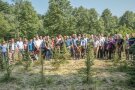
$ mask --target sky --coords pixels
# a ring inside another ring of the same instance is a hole
[[[110,9],[113,15],[120,16],[127,10],[135,12],[135,0],[70,0],[71,4],[73,7],[77,7],[82,6],[89,9],[91,8],[95,8],[97,12],[101,15],[101,14],[103,11],[103,10],[107,8]],[[31,1],[33,6],[37,12],[38,13],[43,15],[44,14],[47,12],[49,4],[48,3],[49,0],[29,0]],[[5,0],[10,3],[11,3],[11,0]]]

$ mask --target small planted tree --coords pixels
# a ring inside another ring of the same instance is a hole
[[[0,69],[3,69],[3,61],[1,53],[0,56]]]
[[[41,81],[44,82],[45,81],[44,72],[44,61],[42,55],[41,48],[39,54],[39,59],[41,62]]]
[[[23,56],[23,62],[24,70],[28,70],[29,66],[30,68],[31,63],[30,56],[29,57],[29,52],[28,51],[24,51]]]
[[[7,50],[7,57],[6,58],[2,58],[3,60],[3,64],[2,62],[5,73],[3,79],[2,77],[2,81],[6,81],[7,82],[13,79],[14,78],[11,78],[12,71],[14,66],[14,64],[10,64],[9,62],[9,58],[8,53],[9,55],[9,50]]]
[[[60,59],[61,57],[59,49],[55,48],[54,50],[53,57],[53,61],[51,63],[54,68],[57,69],[60,67],[61,61]]]
[[[65,43],[64,42],[61,50],[61,53],[63,57],[63,60],[69,60],[70,58],[70,53],[67,48]]]
[[[88,45],[86,56],[87,55],[85,64],[86,66],[86,83],[88,84],[92,81],[91,77],[92,75],[91,71],[92,73],[92,67],[94,58],[94,54],[93,49],[91,44]]]
[[[118,53],[118,49],[117,46],[113,56],[113,64],[116,65],[117,65],[119,61]]]

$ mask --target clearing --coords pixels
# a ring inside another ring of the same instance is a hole
[[[127,84],[127,80],[129,79],[129,75],[124,72],[120,72],[122,71],[118,70],[118,67],[113,65],[112,61],[99,60],[95,60],[94,63],[92,73],[92,78],[93,82],[92,83],[88,85],[84,83],[85,73],[84,75],[85,64],[85,60],[68,60],[68,62],[64,64],[62,64],[60,68],[58,70],[54,70],[54,68],[52,68],[50,61],[45,61],[44,66],[44,72],[46,79],[47,84],[41,84],[40,80],[41,76],[40,75],[40,71],[41,67],[39,61],[35,62],[34,63],[29,69],[28,71],[24,70],[24,69],[23,65],[20,64],[15,66],[13,70],[12,77],[15,77],[15,79],[9,82],[0,82],[0,90],[135,90],[135,88],[129,87]],[[0,78],[1,78],[4,72],[2,71],[0,71]]]

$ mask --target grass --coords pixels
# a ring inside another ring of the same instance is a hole
[[[127,75],[127,71],[121,71],[119,68],[119,66],[113,66],[113,63],[110,61],[96,60],[95,59],[94,64],[92,67],[93,71],[92,72],[92,76],[93,82],[89,84],[84,83],[84,79],[85,73],[84,75],[85,64],[85,60],[68,60],[68,63],[62,64],[58,70],[53,70],[55,69],[51,66],[51,62],[50,61],[46,61],[44,64],[45,72],[44,70],[45,78],[45,82],[41,82],[40,68],[41,68],[40,64],[37,63],[39,62],[35,62],[31,68],[31,70],[26,72],[22,71],[24,67],[20,64],[15,66],[14,70],[13,71],[12,76],[16,78],[15,79],[9,82],[0,82],[0,90],[42,90],[42,89],[45,90],[135,90],[135,88],[131,87],[129,87],[127,81],[128,81],[130,77],[128,73]],[[3,73],[1,70],[0,72],[0,77],[4,76],[3,75]]]

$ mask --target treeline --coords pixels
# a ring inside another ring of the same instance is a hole
[[[87,9],[82,6],[75,8],[72,7],[69,0],[49,0],[49,7],[47,12],[43,15],[37,14],[37,13],[29,0],[12,0],[13,4],[7,4],[9,3],[2,1],[4,0],[0,0],[0,38],[9,39],[7,38],[15,37],[13,38],[18,38],[19,36],[29,38],[34,37],[35,34],[44,35],[55,35],[59,34],[66,35],[71,35],[72,33],[76,33],[76,34],[80,33],[95,34],[103,33],[104,34],[110,34],[121,33],[123,34],[135,32],[135,13],[131,11],[126,11],[121,17],[113,16],[110,10],[109,9],[105,9],[100,16],[97,11],[93,8],[89,9]]]

